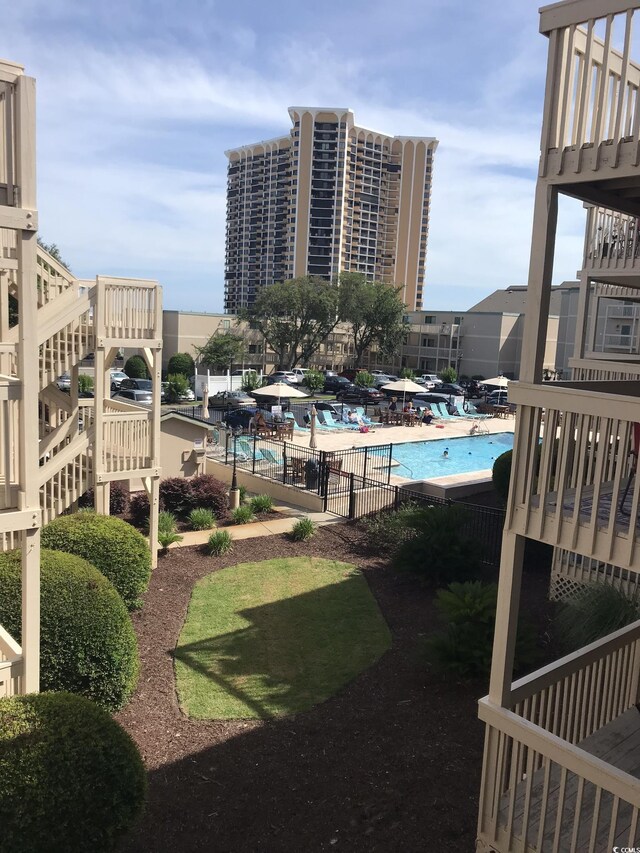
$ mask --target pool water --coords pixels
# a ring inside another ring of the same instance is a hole
[[[401,464],[393,467],[391,472],[395,475],[416,480],[437,478],[456,474],[469,473],[491,469],[496,458],[513,447],[513,433],[498,433],[496,434],[413,442],[394,445],[392,455],[394,460]],[[445,450],[449,451],[447,458],[443,455]]]

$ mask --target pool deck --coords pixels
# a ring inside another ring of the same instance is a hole
[[[375,424],[367,434],[352,430],[337,431],[316,430],[316,449],[329,451],[391,443],[395,444],[469,436],[473,420],[461,418],[457,420],[441,420],[428,425],[410,427]],[[400,484],[429,484],[428,494],[452,497],[456,494],[467,494],[488,490],[491,482],[491,470],[478,471],[416,481],[393,474],[393,468],[390,482]],[[513,433],[515,426],[515,417],[501,418],[495,417],[481,420],[483,431],[485,426],[490,434],[509,432]],[[309,447],[309,434],[296,431],[292,442],[299,446]]]

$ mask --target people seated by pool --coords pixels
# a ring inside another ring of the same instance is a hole
[[[430,425],[433,420],[435,416],[429,406],[425,406],[425,408],[422,413],[422,415],[419,419],[420,424],[424,423],[426,425]]]
[[[308,408],[305,408],[303,419],[305,426],[310,426],[311,420],[311,416]]]
[[[356,424],[360,425],[361,419],[357,412],[349,410],[347,414],[347,419],[348,423],[352,424]]]
[[[267,423],[263,413],[259,408],[255,414],[253,418],[255,431],[259,433],[267,430]]]
[[[389,405],[388,410],[391,412],[396,412],[397,410],[397,396],[396,398],[395,396],[391,398],[391,402]]]

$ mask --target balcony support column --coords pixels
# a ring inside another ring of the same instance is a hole
[[[585,349],[588,331],[590,292],[590,281],[588,275],[582,271],[580,278],[580,284],[578,302],[575,339],[573,357],[581,359],[585,357]]]
[[[513,678],[514,657],[517,632],[525,538],[506,530],[503,535],[493,651],[489,695],[490,701],[502,707],[510,708],[511,687]]]
[[[529,382],[541,382],[546,343],[557,219],[558,203],[558,191],[556,187],[548,185],[539,179],[536,188],[526,310],[521,358],[520,379]]]

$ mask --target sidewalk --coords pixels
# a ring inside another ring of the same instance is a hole
[[[290,532],[297,521],[304,516],[311,519],[319,526],[340,522],[345,519],[330,513],[305,511],[304,509],[287,505],[278,505],[274,508],[282,517],[240,525],[233,525],[222,528],[215,528],[227,530],[233,539],[238,540]],[[200,531],[190,531],[182,533],[183,538],[181,542],[172,544],[169,548],[185,547],[206,544],[210,536],[216,529]]]

